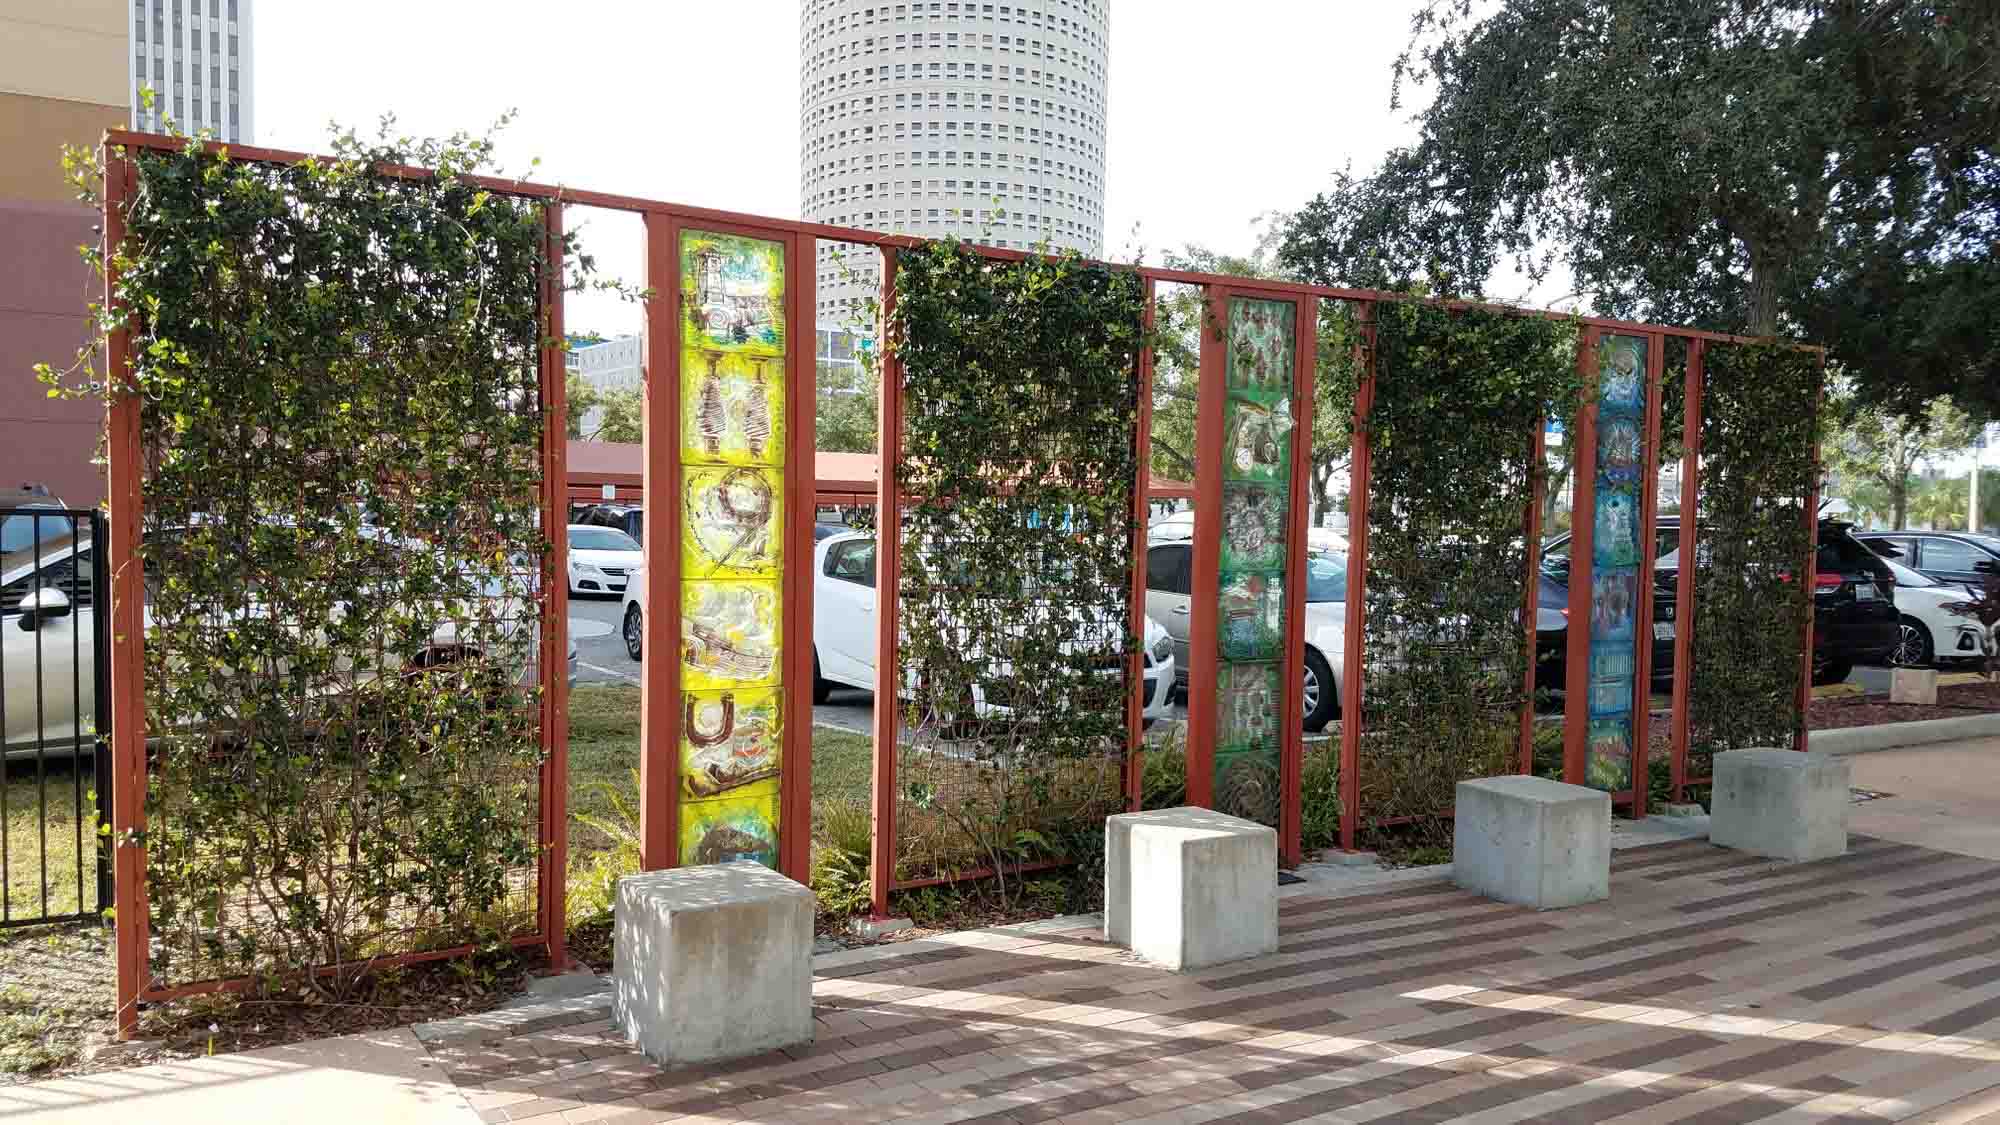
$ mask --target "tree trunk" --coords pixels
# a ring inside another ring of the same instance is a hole
[[[1768,250],[1754,242],[1748,246],[1751,265],[1749,303],[1749,334],[1759,337],[1774,336],[1778,333],[1778,269]]]
[[[1891,484],[1889,489],[1893,515],[1893,527],[1898,530],[1904,529],[1907,525],[1908,487],[1906,482]]]

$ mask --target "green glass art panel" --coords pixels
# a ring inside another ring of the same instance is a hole
[[[1237,297],[1229,301],[1226,349],[1217,635],[1218,674],[1214,782],[1217,810],[1276,826],[1280,808],[1280,734],[1283,720],[1283,633],[1292,449],[1295,426],[1296,306],[1291,302]]]

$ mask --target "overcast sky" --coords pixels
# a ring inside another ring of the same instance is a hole
[[[502,146],[510,172],[542,158],[534,178],[594,189],[783,217],[798,216],[798,0],[571,0],[559,8],[511,0],[344,0],[336,5],[260,0],[256,25],[257,144],[317,151],[325,147],[329,118],[360,128],[393,111],[405,132],[425,136],[481,126],[509,106],[520,111]],[[1363,172],[1411,130],[1407,114],[1389,113],[1390,65],[1405,43],[1412,0],[1249,0],[1232,5],[1167,0],[1112,0],[1109,82],[1106,254],[1123,260],[1139,245],[1157,262],[1161,247],[1195,243],[1234,253],[1252,248],[1256,216],[1303,202],[1346,162]],[[641,281],[640,229],[637,219],[587,212],[584,238],[605,272]],[[569,327],[615,333],[637,330],[637,312],[612,300],[571,297]]]

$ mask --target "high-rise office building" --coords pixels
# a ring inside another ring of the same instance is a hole
[[[218,141],[253,143],[253,0],[129,0],[131,11],[130,101],[135,129],[162,131],[170,117],[180,131],[191,135],[206,131]],[[141,92],[149,88],[155,93],[151,107],[145,106]]]
[[[801,0],[800,73],[801,214],[808,220],[934,238],[960,238],[1010,248],[1049,247],[1102,254],[1109,0]],[[866,292],[879,283],[878,259],[871,252],[836,261],[834,248],[822,245],[817,270],[818,319],[822,326],[846,324]]]

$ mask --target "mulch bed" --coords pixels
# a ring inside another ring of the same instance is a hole
[[[1814,699],[1808,708],[1808,729],[1822,730],[1955,717],[2000,712],[2000,682],[1989,682],[1943,686],[1938,691],[1938,704],[1934,706],[1890,703],[1886,695],[1839,696]]]
[[[294,990],[242,996],[219,994],[148,1006],[141,1014],[140,1038],[122,1045],[112,1040],[116,1003],[109,928],[92,923],[0,932],[0,1086],[390,1028],[490,1010],[521,991],[542,960],[538,954],[505,952],[430,963],[373,974],[346,996],[332,997]]]

